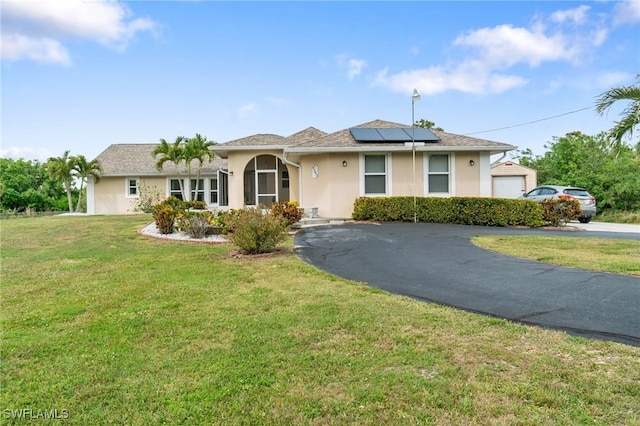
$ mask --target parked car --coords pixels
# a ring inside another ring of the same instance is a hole
[[[578,220],[582,223],[588,223],[596,213],[596,199],[585,189],[576,187],[549,185],[546,185],[537,187],[520,197],[523,198],[540,202],[547,199],[566,199],[575,198],[581,203],[582,212]]]

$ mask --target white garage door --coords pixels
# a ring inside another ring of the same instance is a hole
[[[516,198],[520,196],[524,193],[525,185],[525,180],[524,176],[493,176],[493,196],[497,198]]]

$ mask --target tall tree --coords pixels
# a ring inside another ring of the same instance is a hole
[[[195,137],[187,139],[184,148],[184,157],[187,167],[187,171],[189,176],[189,180],[191,180],[191,167],[193,161],[197,161],[197,170],[195,182],[195,188],[192,188],[190,200],[197,198],[199,187],[200,174],[205,160],[209,162],[213,159],[214,155],[210,148],[211,146],[215,145],[215,142],[207,140],[207,138],[200,135],[201,134],[196,133]]]
[[[415,124],[414,122],[415,127],[419,127],[441,131],[445,131],[440,127],[436,127],[434,122],[424,119],[420,119],[415,121]]]
[[[84,155],[79,155],[75,157],[75,164],[73,170],[74,175],[80,182],[79,195],[75,211],[79,213],[81,204],[82,196],[84,185],[87,181],[89,177],[93,177],[96,183],[99,181],[102,175],[102,169],[98,161],[96,160],[87,161]]]
[[[634,129],[640,124],[640,74],[636,74],[637,86],[629,86],[615,87],[603,93],[597,98],[596,107],[597,112],[602,115],[612,107],[612,105],[619,101],[629,101],[630,103],[621,113],[622,119],[615,123],[614,127],[608,131],[608,135],[611,139],[612,145],[618,152],[623,144],[623,138],[628,137],[631,141]],[[635,146],[640,150],[640,142]]]
[[[179,185],[183,200],[188,200],[185,196],[184,187],[182,180],[180,169],[180,164],[185,160],[184,151],[184,144],[185,138],[181,136],[178,136],[173,143],[169,143],[164,139],[160,139],[160,144],[154,148],[151,154],[153,157],[157,159],[156,166],[157,170],[161,172],[163,169],[165,163],[170,162],[174,164],[178,178]]]
[[[52,157],[47,160],[46,167],[48,172],[52,178],[63,184],[67,195],[69,209],[69,213],[73,211],[72,192],[72,184],[74,167],[76,162],[76,157],[69,156],[70,151],[68,150],[60,157]]]

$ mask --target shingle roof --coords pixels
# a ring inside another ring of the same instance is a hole
[[[308,128],[299,132],[292,134],[285,139],[289,142],[289,146],[296,145],[320,138],[321,138],[327,135],[327,133],[313,127],[308,127]]]
[[[240,146],[244,147],[251,146],[285,146],[289,144],[283,136],[272,134],[258,134],[226,142],[217,146],[217,148],[233,147]]]
[[[112,144],[95,158],[102,166],[103,176],[161,176],[176,175],[176,170],[174,164],[169,162],[165,163],[161,173],[156,168],[157,161],[151,154],[153,150],[159,144]],[[222,168],[226,168],[228,162],[217,157],[210,162],[205,162],[201,170],[201,174],[205,175],[209,175]],[[181,166],[180,173],[186,173],[186,166]],[[193,162],[192,170],[196,170],[197,162]]]
[[[348,128],[327,135],[323,137],[298,144],[294,147],[290,147],[289,151],[305,150],[313,148],[378,148],[401,147],[405,146],[405,142],[394,142],[374,143],[370,142],[362,143],[355,141]],[[515,148],[514,146],[508,144],[470,137],[449,133],[431,129],[433,133],[441,139],[439,142],[427,143],[426,145],[445,148],[459,147],[480,148],[494,148],[499,149],[503,148],[507,150]],[[411,127],[404,124],[397,123],[380,120],[379,119],[353,127],[366,128],[404,128]]]

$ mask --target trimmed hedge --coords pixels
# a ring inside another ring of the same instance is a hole
[[[544,225],[543,210],[540,204],[529,200],[494,198],[466,197],[417,197],[415,215],[418,222],[443,223],[490,226],[521,226],[536,227]],[[362,197],[355,199],[353,215],[354,220],[414,222],[414,197],[398,196],[396,197]]]

